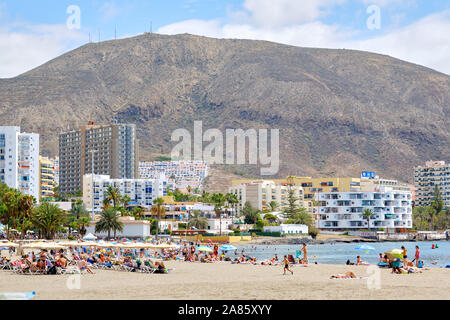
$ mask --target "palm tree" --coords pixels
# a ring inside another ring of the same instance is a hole
[[[278,205],[276,201],[271,201],[269,205],[271,209],[271,212],[277,211],[276,210],[278,207]]]
[[[239,203],[239,200],[236,194],[231,193],[227,193],[225,196],[225,200],[226,200],[228,206],[232,205],[230,206],[234,209],[235,209],[235,205]]]
[[[368,230],[369,232],[370,230],[370,219],[373,214],[373,211],[370,209],[365,209],[361,215],[361,217],[365,218],[367,220]]]
[[[119,219],[119,217],[116,211],[117,210],[113,208],[109,208],[103,212],[101,216],[99,221],[96,223],[95,230],[96,233],[105,232],[109,233],[108,234],[108,239],[110,239],[111,231],[112,230],[113,230],[115,235],[116,231],[123,231],[123,224]]]
[[[144,211],[144,209],[140,207],[135,207],[133,210],[133,216],[139,220],[142,218]]]
[[[207,192],[203,190],[202,193],[201,198],[200,196],[200,201],[202,201],[204,203],[208,203],[210,200],[210,194]]]
[[[159,221],[160,218],[165,216],[165,211],[164,202],[163,198],[159,198],[155,199],[153,207],[151,209],[152,215],[156,215],[157,226],[156,229],[156,239],[158,239]]]
[[[193,216],[189,219],[188,224],[189,227],[194,227],[198,229],[206,229],[207,225],[208,225],[207,220],[206,218],[200,216],[200,211],[196,210],[193,212]]]
[[[1,222],[6,225],[7,229],[7,238],[9,239],[11,225],[16,230],[16,226],[19,209],[18,206],[19,206],[18,199],[21,194],[18,190],[7,188],[5,193],[3,195],[3,199],[4,209],[3,218],[4,222]]]
[[[82,217],[89,217],[89,212],[87,211],[82,203],[78,203],[73,206],[72,207],[69,213],[69,216],[73,217],[76,220],[80,219]]]
[[[109,186],[106,191],[105,194],[105,200],[112,201],[113,203],[113,207],[116,209],[120,201],[121,197],[119,188],[111,186]]]
[[[121,200],[121,202],[122,202],[125,209],[127,209],[130,202],[131,202],[131,198],[127,195],[124,195]]]
[[[24,238],[26,233],[25,226],[25,222],[30,220],[31,215],[34,207],[35,201],[34,197],[29,195],[20,195],[17,200],[18,210],[21,215],[22,219],[22,238]]]
[[[213,194],[211,198],[213,203],[215,204],[215,208],[214,208],[216,216],[216,218],[219,218],[220,220],[220,237],[222,234],[222,219],[221,221],[222,215],[222,207],[224,206],[225,202],[225,196],[221,193],[215,193],[217,194]]]
[[[289,220],[290,223],[295,224],[301,224],[309,226],[311,226],[312,222],[312,220],[311,216],[307,211],[305,208],[301,207],[302,208],[297,209],[297,211],[293,214]]]
[[[47,239],[53,239],[55,234],[62,226],[65,221],[64,213],[57,205],[51,204],[48,202],[44,202],[33,210],[31,218],[32,223],[38,228],[41,234]]]

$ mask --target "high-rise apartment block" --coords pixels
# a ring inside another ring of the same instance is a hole
[[[17,189],[23,193],[32,196],[39,202],[39,190],[40,186],[39,177],[39,135],[34,133],[26,133],[20,132],[20,127],[12,126],[0,126],[0,181],[8,185],[9,187]]]
[[[90,174],[93,172],[98,175],[107,175],[114,179],[134,179],[138,177],[138,141],[136,138],[136,128],[134,124],[123,124],[95,125],[92,121],[88,125],[80,127],[80,130],[62,133],[59,138],[59,176],[60,190],[61,194],[72,194],[82,190],[83,183],[82,179],[85,174]]]
[[[450,164],[446,164],[445,161],[427,161],[424,166],[419,166],[415,167],[415,194],[416,198],[415,202],[415,206],[428,206],[434,200],[434,191],[437,185],[439,189],[446,207],[450,206]]]
[[[55,185],[56,187],[55,176],[54,163],[49,158],[40,156],[39,158],[40,166],[40,192],[39,190],[41,200],[53,200]]]

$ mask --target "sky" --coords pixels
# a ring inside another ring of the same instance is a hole
[[[11,78],[30,70],[64,53],[91,41],[95,42],[135,36],[151,30],[156,33],[169,34],[189,33],[219,38],[233,38],[267,40],[297,46],[364,50],[392,56],[410,62],[422,65],[450,75],[450,0],[125,0],[0,0],[0,78]]]

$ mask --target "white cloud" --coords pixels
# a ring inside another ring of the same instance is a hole
[[[233,23],[223,23],[218,20],[205,21],[201,20],[188,20],[165,26],[159,29],[158,33],[172,34],[188,33],[220,38],[237,38],[261,40],[265,40],[297,46],[327,48],[342,48],[362,50],[385,54],[410,62],[426,66],[450,75],[450,38],[447,31],[450,30],[450,11],[446,11],[431,15],[403,28],[395,29],[384,35],[361,40],[354,40],[359,32],[334,25],[328,25],[316,20],[302,23],[274,26],[262,26],[251,19],[249,20],[239,14],[233,15]],[[235,17],[241,17],[242,21],[237,21]],[[275,18],[271,21],[276,23],[279,18]],[[247,0],[247,4],[255,0]]]
[[[404,60],[432,68],[450,75],[450,38],[447,31],[450,30],[450,11],[440,13],[431,15],[420,20],[408,26],[393,31],[386,35],[361,41],[349,41],[346,45],[346,47],[368,51],[385,54]]]
[[[37,25],[35,26],[22,26],[21,31],[17,31],[4,27],[0,28],[0,78],[8,78],[16,76],[38,66],[63,53],[69,49],[71,49],[82,43],[86,37],[82,34],[74,30],[70,30],[64,25]]]
[[[313,21],[314,20],[324,15],[328,9],[334,5],[343,3],[347,0],[324,0],[304,1],[282,0],[245,0],[243,7],[249,12],[249,16],[256,25],[263,26],[283,26]]]

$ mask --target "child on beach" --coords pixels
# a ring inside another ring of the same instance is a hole
[[[287,256],[284,256],[283,262],[284,266],[284,273],[283,275],[287,274],[286,273],[286,271],[292,272],[291,273],[293,276],[293,271],[289,269],[289,260],[288,262]]]

